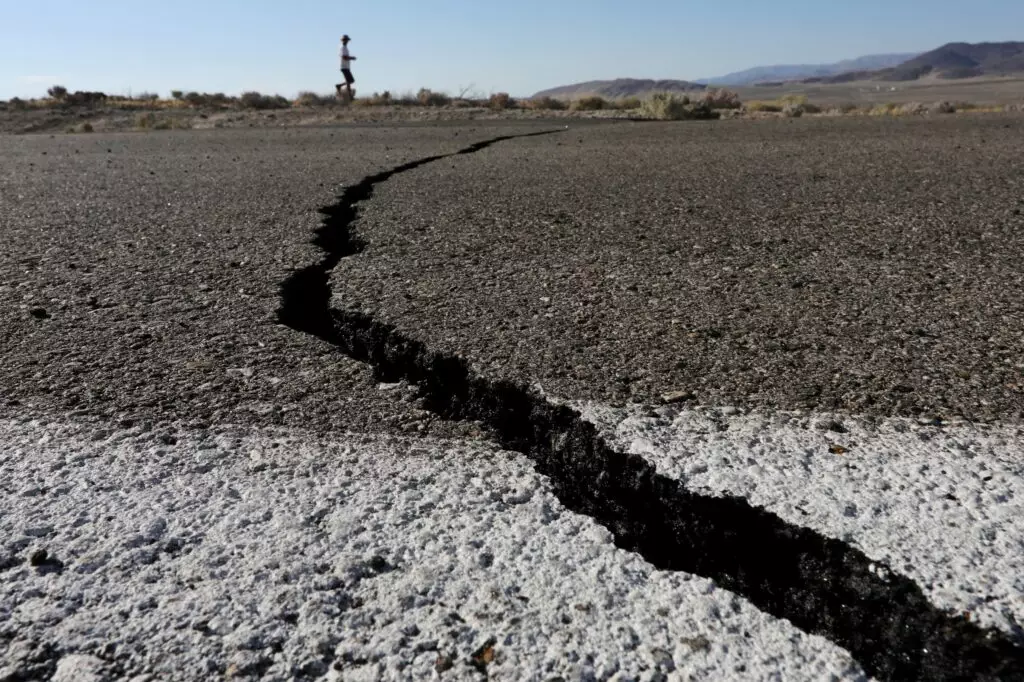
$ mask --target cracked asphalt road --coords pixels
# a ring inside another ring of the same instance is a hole
[[[873,414],[1019,421],[1021,416],[1021,223],[1020,118],[957,118],[905,121],[854,119],[694,125],[625,124],[573,126],[560,136],[510,141],[470,156],[453,157],[391,177],[362,206],[355,227],[368,249],[341,262],[333,272],[334,305],[366,312],[433,349],[460,355],[487,379],[514,378],[571,401],[656,402],[668,391],[711,406],[730,403],[771,410],[804,407]],[[321,219],[314,208],[335,203],[342,184],[498,136],[539,130],[542,126],[483,125],[362,129],[0,139],[4,164],[0,184],[0,229],[11,244],[0,260],[3,417],[97,417],[103,427],[87,441],[113,443],[130,431],[146,442],[129,456],[172,448],[212,425],[298,427],[306,432],[350,431],[475,436],[475,425],[438,422],[402,385],[378,385],[370,371],[317,340],[277,324],[281,281],[324,256],[309,240]],[[13,426],[28,429],[8,461],[22,467],[60,430],[44,421]],[[157,421],[181,430],[149,433]],[[25,526],[28,539],[46,529]]]
[[[674,125],[640,124],[573,125],[564,135],[519,140],[390,178],[361,210],[358,229],[370,248],[340,265],[332,282],[337,306],[362,306],[436,349],[464,354],[482,374],[540,384],[549,394],[570,399],[657,402],[664,393],[691,394],[702,404],[816,408],[862,413],[1019,420],[1024,410],[1024,273],[1019,265],[1024,222],[1021,119],[1000,116],[910,120],[851,119]],[[417,409],[412,396],[379,389],[366,369],[319,343],[279,327],[274,315],[282,276],[319,258],[309,240],[320,219],[315,209],[335,201],[341,185],[416,158],[450,152],[477,140],[543,128],[544,124],[449,126],[3,138],[0,213],[8,247],[0,257],[3,393],[8,410],[73,410],[106,418],[276,424],[428,433],[448,429]]]
[[[356,227],[369,248],[338,266],[332,281],[336,307],[362,307],[437,350],[464,355],[481,374],[540,384],[548,394],[571,399],[655,403],[665,394],[691,395],[702,404],[835,410],[863,414],[1020,421],[1024,409],[1024,272],[1019,261],[1024,241],[1024,122],[1018,116],[899,119],[856,118],[673,125],[631,124],[568,131],[562,136],[526,140],[411,171],[380,186]]]
[[[0,138],[0,229],[6,244],[0,259],[0,390],[6,414],[73,413],[122,423],[178,421],[194,425],[217,423],[291,425],[322,431],[358,430],[465,435],[471,427],[436,422],[397,387],[379,388],[368,369],[325,345],[278,324],[279,285],[288,273],[318,259],[318,250],[308,242],[321,220],[316,208],[333,203],[343,184],[422,156],[456,150],[471,142],[521,127],[485,125],[477,127],[418,127],[186,133]]]

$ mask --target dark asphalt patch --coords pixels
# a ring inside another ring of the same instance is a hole
[[[896,120],[873,117],[787,121],[646,124],[631,123],[576,130],[556,141],[534,140],[414,170],[382,188],[363,212],[359,232],[375,247],[338,267],[334,306],[361,305],[437,350],[464,355],[484,375],[540,384],[550,396],[607,403],[659,403],[666,395],[691,393],[701,405],[810,410],[929,419],[1020,422],[1024,417],[1024,278],[1019,255],[1024,249],[1024,165],[1024,117],[996,115]]]
[[[5,245],[0,257],[0,411],[6,416],[76,418],[126,425],[180,422],[191,427],[219,424],[296,427],[321,432],[362,431],[468,437],[472,433],[436,419],[410,400],[399,400],[400,388],[378,387],[368,369],[313,338],[296,335],[276,320],[279,281],[295,266],[315,257],[307,235],[319,222],[314,207],[330,200],[336,189],[326,178],[359,177],[425,154],[456,150],[476,138],[523,130],[523,126],[434,127],[176,132],[119,135],[3,137],[0,154],[0,229]]]

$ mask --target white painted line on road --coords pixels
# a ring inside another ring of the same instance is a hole
[[[935,606],[958,613],[964,612],[984,627],[996,627],[1024,643],[1024,458],[1024,426],[928,425],[909,419],[877,419],[793,412],[743,412],[734,408],[679,409],[674,406],[615,408],[593,403],[573,404],[617,446],[646,458],[663,475],[684,482],[688,489],[704,494],[740,496],[786,520],[846,542],[918,583]]]
[[[0,640],[11,644],[0,658],[0,675],[106,670],[125,677],[148,672],[166,680],[263,673],[266,679],[290,679],[298,670],[325,679],[423,679],[452,664],[443,679],[482,679],[481,666],[494,679],[864,679],[847,653],[821,637],[809,636],[701,577],[655,570],[638,556],[615,548],[609,532],[588,518],[566,511],[525,457],[479,444],[352,435],[331,440],[295,432],[255,430],[153,432],[52,423],[0,421],[0,564]]]

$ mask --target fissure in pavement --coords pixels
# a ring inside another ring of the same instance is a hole
[[[356,360],[368,363],[383,381],[407,381],[418,386],[427,408],[444,419],[481,421],[502,447],[525,454],[551,482],[554,493],[568,510],[591,517],[611,531],[619,547],[637,553],[659,569],[683,571],[709,578],[775,617],[788,619],[807,633],[821,635],[849,651],[871,677],[892,680],[1024,680],[1024,651],[1001,631],[977,627],[962,616],[946,613],[933,606],[914,582],[879,565],[852,546],[788,522],[737,497],[712,497],[688,491],[680,482],[657,474],[653,466],[641,457],[612,449],[600,436],[595,426],[566,406],[555,405],[521,384],[476,375],[462,358],[437,352],[388,324],[357,311],[331,310],[329,274],[343,258],[359,253],[366,246],[354,230],[359,204],[372,198],[376,186],[401,173],[453,156],[475,153],[503,141],[560,132],[556,130],[497,137],[449,154],[428,157],[373,175],[346,189],[335,204],[320,209],[325,216],[313,242],[324,251],[324,259],[293,274],[282,284],[279,320],[293,329],[320,337]]]

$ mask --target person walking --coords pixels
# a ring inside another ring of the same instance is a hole
[[[356,60],[356,57],[351,55],[348,48],[350,38],[347,34],[342,36],[340,52],[341,69],[345,82],[336,85],[336,92],[339,97],[342,95],[342,87],[346,89],[347,98],[350,100],[355,96],[351,86],[355,81],[351,71],[351,62]]]

